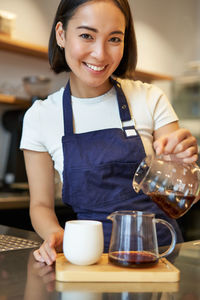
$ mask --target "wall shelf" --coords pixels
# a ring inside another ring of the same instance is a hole
[[[47,60],[48,58],[48,51],[47,47],[31,44],[20,41],[13,39],[6,35],[0,34],[0,50],[6,51],[10,52],[42,59]],[[156,80],[170,80],[174,79],[170,76],[142,71],[138,70],[137,69],[134,75],[134,76],[136,80],[140,80],[144,82],[148,82],[149,83]],[[31,102],[27,99],[20,99],[13,96],[0,94],[0,103],[5,104],[10,104],[19,106],[24,107],[29,107]]]
[[[15,105],[19,106],[23,108],[27,108],[31,106],[31,100],[29,99],[22,99],[17,97],[13,95],[0,94],[0,104],[6,104]],[[136,80],[141,80],[141,81],[149,83],[155,80],[172,80],[173,78],[169,76],[159,74],[151,73],[146,72],[137,70],[134,76]]]
[[[135,72],[135,79],[140,80],[144,82],[150,83],[150,82],[158,80],[164,80],[169,81],[173,80],[173,77],[171,76],[161,74],[153,73],[137,70]]]
[[[13,39],[6,35],[0,34],[0,50],[8,51],[13,53],[17,53],[25,55],[43,59],[47,59],[48,57],[48,52],[47,47],[27,43]]]
[[[15,97],[15,96],[3,94],[0,94],[0,104],[7,104],[16,105],[22,108],[26,108],[30,107],[31,103],[32,102],[28,99],[23,99]]]
[[[18,53],[20,54],[34,57],[44,59],[46,60],[48,57],[48,51],[47,47],[27,43],[17,40],[10,38],[9,36],[0,34],[0,50],[8,51],[14,53]],[[167,76],[165,75],[152,73],[138,70],[136,70],[135,75],[136,79],[141,80],[146,82],[150,82],[154,80],[172,80],[172,76]]]

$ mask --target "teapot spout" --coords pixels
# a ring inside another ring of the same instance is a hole
[[[108,217],[107,215],[107,219],[112,220],[113,220],[113,219],[116,214],[116,212],[111,213]]]
[[[107,219],[112,220],[116,218],[117,217],[121,217],[129,215],[131,216],[131,215],[135,214],[135,211],[132,211],[125,210],[121,211],[116,211],[112,212],[108,217],[107,215]]]

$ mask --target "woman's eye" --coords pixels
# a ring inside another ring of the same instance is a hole
[[[91,39],[92,39],[92,36],[89,34],[81,34],[80,37],[84,39],[88,39],[86,40]]]
[[[118,37],[113,37],[109,40],[112,42],[116,43],[120,43],[122,40]]]

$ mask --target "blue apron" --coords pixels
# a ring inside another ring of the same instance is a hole
[[[64,135],[62,138],[64,161],[62,199],[64,203],[71,205],[78,219],[97,220],[103,222],[104,236],[104,252],[108,251],[112,226],[112,222],[106,219],[109,214],[117,210],[134,210],[147,211],[155,213],[157,217],[165,219],[173,225],[177,232],[178,238],[178,242],[182,242],[182,236],[176,221],[168,218],[152,200],[141,192],[137,194],[132,187],[132,181],[135,171],[142,159],[146,156],[142,141],[137,131],[134,126],[99,130],[78,134],[73,134],[73,116],[71,98],[70,85],[69,80],[63,95],[64,131]],[[122,122],[131,120],[131,116],[125,96],[118,82],[112,80],[116,91],[119,110],[119,116]],[[157,228],[159,246],[171,244],[171,235],[167,228],[158,225]],[[132,132],[133,134],[129,136],[126,132]]]

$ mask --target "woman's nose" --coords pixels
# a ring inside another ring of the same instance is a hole
[[[99,60],[99,61],[103,61],[105,58],[107,53],[105,44],[103,43],[96,43],[94,46],[92,53],[92,56]]]

